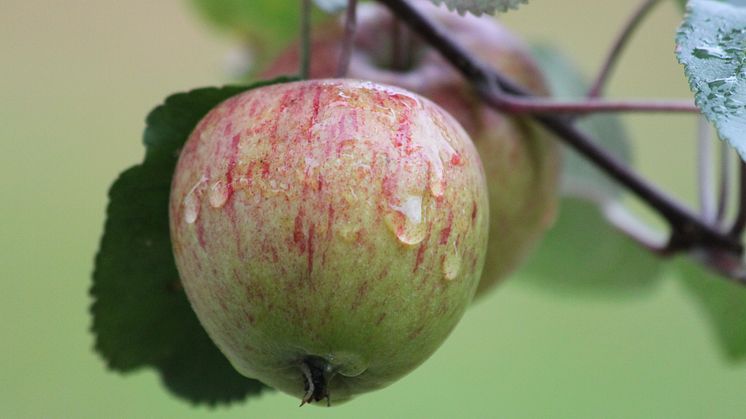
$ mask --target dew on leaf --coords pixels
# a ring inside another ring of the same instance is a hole
[[[729,59],[729,55],[719,46],[714,46],[710,47],[706,46],[704,47],[699,47],[694,49],[692,53],[695,57],[702,59]]]

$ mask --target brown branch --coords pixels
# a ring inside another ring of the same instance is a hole
[[[740,239],[746,227],[746,162],[740,160],[739,166],[740,170],[739,201],[738,206],[739,206],[735,221],[730,231],[730,235],[735,239]]]
[[[504,95],[499,95],[499,101],[493,105],[502,111],[513,114],[567,114],[584,115],[594,113],[642,112],[647,113],[661,112],[672,113],[701,113],[692,101],[657,101],[635,100],[609,100],[591,99],[579,101],[563,101],[534,97],[529,98]]]
[[[341,78],[347,75],[354,43],[354,39],[357,23],[356,19],[357,11],[357,0],[348,0],[348,3],[345,20],[345,27],[342,45],[342,49],[340,55],[336,77]]]
[[[301,0],[301,6],[300,34],[301,42],[301,60],[299,72],[302,79],[308,79],[310,74],[311,48],[311,0]]]
[[[671,252],[702,248],[717,252],[740,255],[743,251],[743,247],[739,240],[706,223],[681,204],[668,196],[617,159],[598,146],[592,138],[576,128],[566,118],[549,115],[533,115],[534,119],[633,193],[655,210],[667,221],[672,230],[672,234],[667,249]],[[476,58],[457,44],[442,30],[404,0],[377,0],[387,7],[432,47],[436,50],[461,73],[481,95],[487,104],[496,108],[505,103],[506,94],[530,99],[530,93],[507,78],[499,72],[487,67]],[[746,182],[742,182],[742,188],[746,200]],[[744,205],[744,219],[746,222],[746,205]],[[746,169],[743,176],[746,180]],[[737,279],[746,282],[742,277]]]
[[[722,140],[720,143],[720,169],[719,180],[718,203],[716,217],[717,222],[721,225],[725,217],[729,204],[731,193],[731,178],[732,174],[731,167],[730,146]]]
[[[643,2],[634,12],[624,26],[622,30],[613,44],[607,56],[597,77],[587,95],[590,98],[600,97],[603,89],[613,69],[632,35],[637,29],[641,23],[658,2],[658,0],[643,0]]]

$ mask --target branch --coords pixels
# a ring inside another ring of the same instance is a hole
[[[496,108],[506,113],[517,114],[568,114],[583,115],[592,113],[625,112],[666,112],[701,113],[692,101],[647,101],[643,100],[633,101],[620,101],[593,99],[578,101],[563,101],[534,97],[529,98],[504,95],[500,95],[494,104]]]
[[[697,157],[698,163],[698,189],[700,209],[700,214],[703,219],[709,222],[717,222],[716,198],[712,187],[714,183],[713,179],[714,173],[713,167],[712,144],[712,137],[709,123],[704,116],[699,116],[698,121],[697,139],[698,149]]]
[[[722,141],[720,143],[720,175],[719,180],[718,203],[716,219],[719,224],[722,224],[728,208],[731,191],[730,181],[732,172],[731,169],[730,146],[726,142]]]
[[[732,228],[731,227],[730,235],[735,239],[740,239],[746,227],[746,164],[743,160],[739,159],[740,176],[738,212]]]
[[[643,2],[635,11],[626,23],[621,32],[612,46],[596,79],[589,91],[586,97],[593,98],[601,96],[602,91],[618,59],[634,33],[641,23],[658,2],[658,0],[643,0]]]
[[[672,230],[672,235],[667,247],[670,252],[686,250],[702,247],[712,250],[741,254],[744,249],[738,239],[724,233],[704,222],[686,208],[649,183],[621,162],[596,145],[592,138],[576,128],[564,118],[551,115],[533,115],[534,119],[604,171],[611,177],[631,191],[659,213],[668,223]],[[481,95],[487,104],[497,109],[506,102],[506,94],[527,98],[531,97],[530,93],[498,72],[489,68],[449,38],[444,30],[439,28],[404,0],[377,0],[388,8],[435,49],[463,75]],[[744,218],[746,221],[746,205],[744,205]],[[742,182],[742,187],[746,189],[746,182]]]
[[[344,34],[341,53],[340,55],[336,77],[341,78],[346,76],[348,71],[349,66],[354,42],[354,37],[356,29],[357,0],[348,0],[348,4],[346,13]]]
[[[311,46],[311,26],[310,22],[311,18],[311,0],[301,0],[301,6],[300,36],[301,40],[301,58],[300,75],[301,79],[308,79],[310,74]]]

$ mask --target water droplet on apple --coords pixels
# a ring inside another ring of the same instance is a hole
[[[361,230],[357,227],[357,223],[353,222],[344,222],[340,223],[337,229],[337,232],[342,239],[348,242],[354,242],[356,239],[359,231]]]
[[[393,207],[400,212],[405,215],[406,219],[413,224],[420,224],[422,221],[422,196],[409,196],[405,198],[401,206]]]
[[[217,180],[211,187],[209,191],[209,196],[208,196],[210,205],[214,208],[220,208],[225,205],[229,197],[230,193],[230,189],[228,184],[223,180]]]
[[[403,199],[400,205],[390,205],[393,211],[385,217],[386,223],[396,236],[403,244],[410,245],[416,245],[423,241],[426,235],[426,223],[423,222],[422,196],[418,196],[410,195]]]
[[[198,217],[199,211],[199,206],[194,195],[187,195],[184,201],[184,207],[185,205],[184,214],[184,219],[187,224],[191,224],[195,223]]]
[[[328,362],[334,366],[335,372],[347,377],[354,377],[358,376],[367,370],[368,365],[362,357],[356,354],[350,352],[338,351],[327,356]]]
[[[442,267],[444,275],[444,278],[449,281],[456,279],[460,271],[461,265],[461,257],[455,248],[448,252],[443,261]]]
[[[193,224],[198,218],[200,206],[199,199],[202,194],[202,188],[207,179],[207,177],[203,175],[200,179],[189,191],[185,197],[183,202],[184,208],[184,219],[187,224]]]

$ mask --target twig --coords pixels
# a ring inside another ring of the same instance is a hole
[[[673,113],[671,112],[698,113],[701,111],[691,101],[658,101],[636,100],[610,100],[592,99],[580,101],[563,101],[534,97],[530,98],[500,95],[494,104],[499,110],[513,114],[558,114],[562,113],[580,115],[595,113],[643,112],[647,113],[660,112]]]
[[[411,47],[410,42],[411,38],[396,15],[394,14],[391,31],[391,61],[390,65],[393,70],[398,71],[402,71],[408,66],[407,57],[407,53],[411,51]]]
[[[682,205],[665,194],[604,150],[596,145],[590,137],[577,129],[563,117],[545,115],[534,115],[534,119],[631,191],[659,213],[668,223],[673,231],[667,247],[671,252],[691,249],[695,247],[700,247],[740,254],[744,251],[739,240],[718,230],[704,222]],[[486,103],[496,108],[505,102],[505,94],[530,98],[530,93],[515,84],[500,73],[487,67],[473,56],[450,39],[444,31],[435,25],[404,0],[377,0],[388,8],[435,49],[460,72],[482,96]],[[744,219],[746,223],[746,205],[743,205]],[[742,172],[746,180],[746,167]],[[742,182],[742,189],[746,187],[746,182]],[[746,189],[742,197],[746,200]]]
[[[310,75],[311,47],[311,25],[310,21],[311,17],[311,0],[301,0],[301,24],[300,33],[301,43],[301,54],[300,75],[301,79],[308,79]]]
[[[720,143],[720,170],[718,198],[718,204],[716,216],[716,221],[721,225],[725,217],[730,200],[731,190],[731,179],[732,173],[731,169],[730,146],[722,140]]]
[[[342,45],[336,76],[340,78],[347,75],[354,43],[354,39],[356,28],[357,0],[348,0],[347,11],[346,11],[344,35]]]
[[[658,0],[643,0],[642,4],[638,7],[628,20],[612,46],[600,70],[596,79],[589,90],[587,97],[594,98],[601,96],[602,91],[612,71],[625,47],[633,34],[645,18],[658,2]]]
[[[708,121],[702,115],[698,119],[697,141],[698,147],[697,159],[698,181],[698,191],[701,217],[708,222],[715,222],[717,217],[716,208],[716,198],[713,192],[714,177],[712,149],[712,139],[710,126]]]
[[[738,212],[733,225],[730,231],[730,235],[735,239],[740,239],[746,227],[746,164],[743,160],[739,159],[740,161],[739,165],[740,169],[740,176]]]

